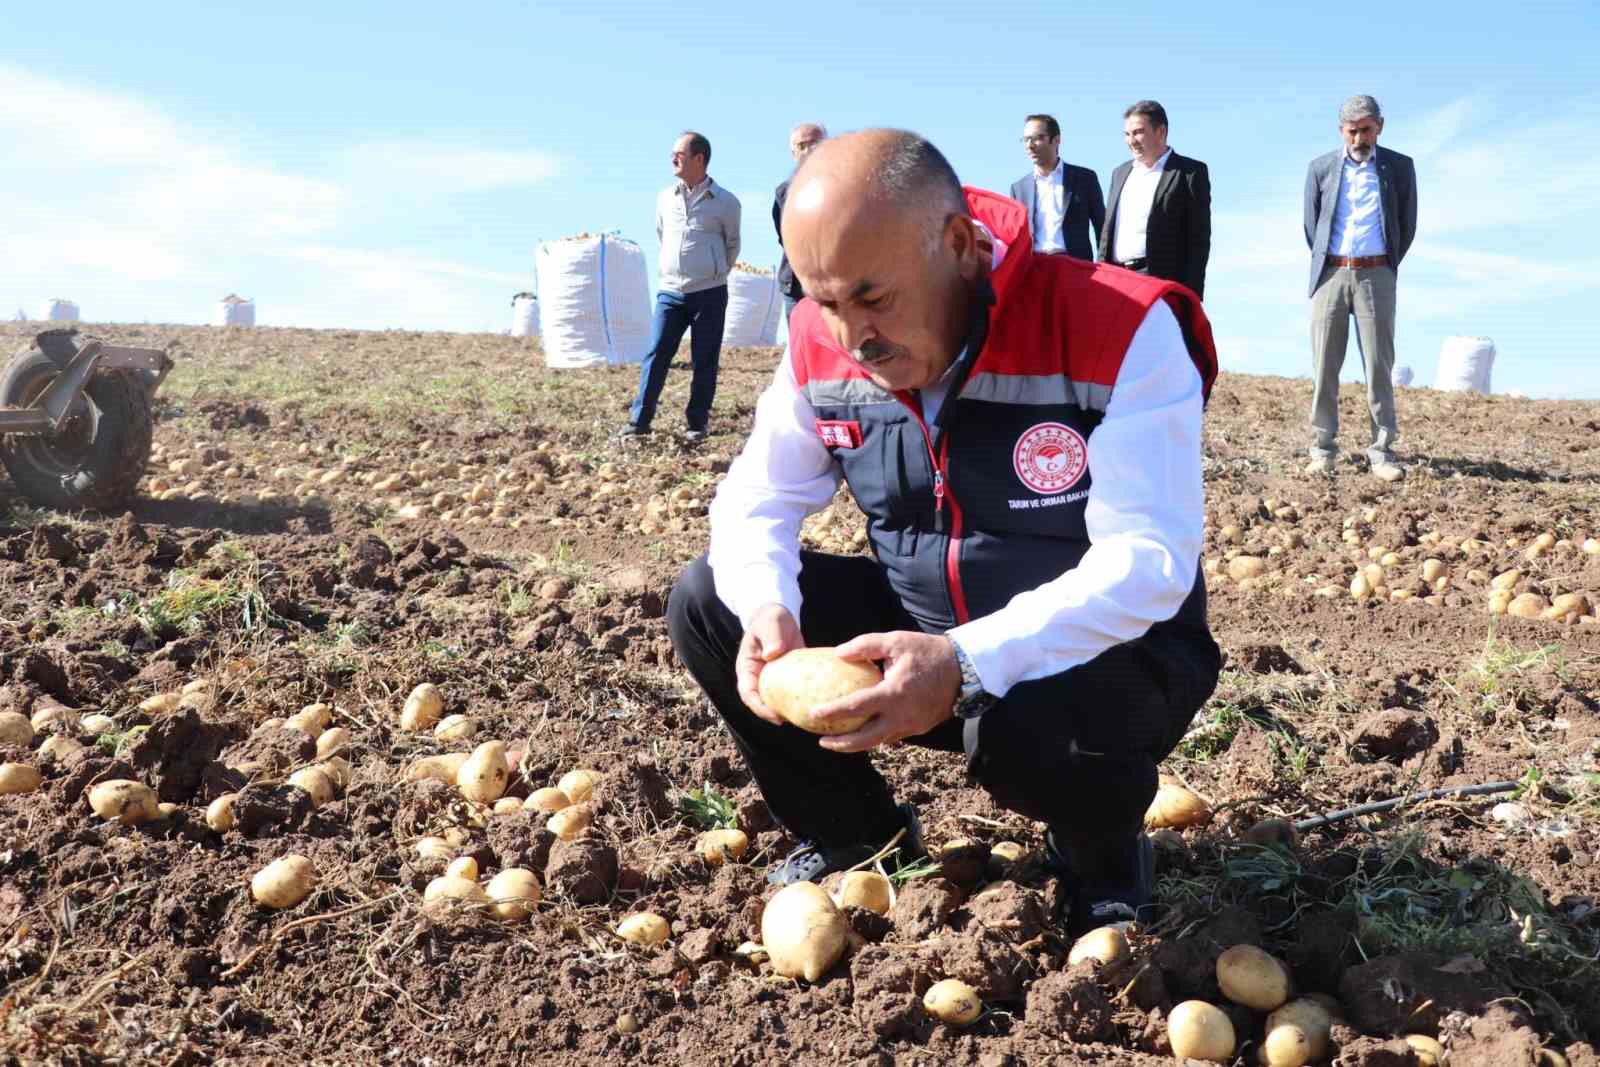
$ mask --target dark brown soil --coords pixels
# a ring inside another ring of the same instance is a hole
[[[533,349],[496,337],[140,327],[106,332],[124,343],[179,343],[179,365],[158,401],[157,454],[137,504],[119,516],[34,511],[0,480],[0,709],[41,718],[35,743],[0,755],[38,764],[44,788],[0,799],[0,1049],[19,1063],[591,1063],[604,1056],[645,1064],[1170,1064],[1164,1019],[1182,999],[1222,1001],[1214,962],[1232,944],[1258,944],[1289,962],[1299,991],[1335,994],[1351,1026],[1336,1028],[1339,1064],[1415,1063],[1400,1034],[1435,1035],[1460,1065],[1534,1063],[1541,1047],[1593,1066],[1600,1032],[1600,762],[1600,625],[1489,615],[1490,581],[1515,568],[1514,593],[1600,595],[1600,458],[1600,405],[1401,392],[1411,477],[1391,487],[1364,475],[1353,447],[1333,480],[1300,475],[1306,383],[1225,375],[1207,416],[1208,562],[1212,623],[1228,659],[1217,693],[1166,766],[1213,804],[1213,821],[1161,839],[1158,920],[1132,935],[1129,961],[1069,968],[1055,913],[1062,889],[1039,862],[1043,828],[994,806],[953,757],[905,745],[878,757],[900,800],[918,805],[931,849],[965,837],[938,874],[901,885],[890,917],[852,912],[853,950],[816,986],[780,979],[738,950],[759,935],[765,868],[793,844],[773,823],[727,735],[673,658],[663,616],[674,576],[706,546],[705,510],[778,357],[770,349],[726,352],[711,440],[694,448],[663,429],[646,445],[614,445],[633,375],[546,373]],[[602,773],[587,833],[561,842],[535,812],[486,815],[442,782],[402,780],[413,761],[495,738],[522,753],[507,790],[518,799],[581,766]],[[530,922],[507,923],[465,908],[425,912],[421,893],[446,862],[416,849],[427,835],[477,862],[482,882],[509,866],[536,872],[544,894]],[[317,757],[309,736],[271,723],[317,701],[348,731],[349,786],[320,808],[286,777]],[[1423,803],[1298,834],[1248,835],[1262,819],[1294,820],[1426,788],[1517,780],[1519,791]],[[743,861],[708,869],[679,801],[706,787],[725,798],[751,846]],[[87,809],[87,788],[113,777],[143,780],[175,811],[136,828],[103,823]],[[307,856],[319,876],[309,897],[282,913],[254,905],[250,876],[289,852]],[[400,729],[400,708],[421,681],[477,726],[466,741]],[[921,995],[946,976],[977,987],[988,1010],[965,1030],[932,1021]],[[807,544],[858,551],[861,519],[844,497],[806,524]],[[672,922],[668,945],[639,950],[613,934],[623,915],[646,909]],[[1229,1008],[1251,1063],[1263,1017]],[[234,828],[209,829],[206,804],[234,792]],[[140,711],[144,699],[210,683],[173,710]],[[1354,600],[1351,580],[1376,565],[1386,596]],[[991,844],[1020,841],[1030,855],[1009,867],[988,862]],[[1230,555],[1264,559],[1260,578],[1227,578]],[[87,747],[46,759],[33,750],[54,733]],[[94,736],[55,708],[115,720]],[[681,405],[687,374],[673,374],[662,411]],[[1355,390],[1343,398],[1347,426],[1362,424]],[[1443,568],[1442,586],[1421,577],[1425,559]]]

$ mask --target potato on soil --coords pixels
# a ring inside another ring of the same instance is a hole
[[[1231,1021],[1222,1010],[1205,1001],[1191,1000],[1175,1005],[1168,1019],[1168,1039],[1174,1054],[1181,1059],[1194,1059],[1219,1063],[1229,1063],[1232,1059],[1236,1044],[1235,1032]]]
[[[1268,1034],[1280,1026],[1296,1026],[1305,1036],[1309,1044],[1309,1060],[1320,1060],[1326,1055],[1334,1014],[1323,1004],[1309,996],[1292,1000],[1271,1012],[1267,1019],[1265,1029]]]
[[[789,722],[809,732],[820,734],[840,734],[853,732],[867,720],[867,716],[853,717],[824,724],[814,720],[813,715],[816,708],[882,682],[882,673],[872,664],[841,659],[831,647],[798,648],[762,666],[758,686],[762,701]]]
[[[457,777],[460,769],[470,757],[470,753],[449,753],[418,759],[408,766],[404,774],[405,782],[415,782],[430,779],[440,781],[453,786],[457,784]]]
[[[741,830],[728,828],[720,828],[703,832],[697,837],[696,850],[701,859],[709,866],[720,866],[726,862],[737,861],[746,853],[749,843],[748,836]]]
[[[0,795],[22,794],[36,791],[43,782],[39,771],[31,765],[15,762],[0,763]]]
[[[132,826],[159,818],[158,799],[154,790],[140,782],[124,779],[113,779],[96,784],[88,791],[88,802],[93,811],[102,818],[117,821],[126,826]]]
[[[296,906],[308,896],[315,884],[316,874],[312,862],[304,855],[290,854],[270,863],[251,878],[250,888],[253,899],[262,906],[273,909],[282,909]]]
[[[602,778],[599,772],[588,769],[577,769],[566,772],[558,781],[556,788],[566,796],[571,803],[577,804],[587,800]]]
[[[562,840],[571,840],[581,835],[591,824],[593,817],[593,811],[588,804],[576,804],[556,812],[550,816],[545,825]]]
[[[1210,820],[1211,812],[1206,802],[1175,779],[1163,775],[1155,797],[1147,810],[1144,821],[1146,829],[1183,828],[1194,825],[1202,825]]]
[[[1268,818],[1255,823],[1241,836],[1244,841],[1254,845],[1266,847],[1279,845],[1292,850],[1299,845],[1299,835],[1292,821],[1280,818]]]
[[[294,772],[287,779],[288,784],[298,787],[311,796],[313,807],[322,807],[336,799],[337,791],[332,778],[323,770],[317,767],[305,767]]]
[[[762,943],[769,955],[775,972],[782,976],[815,982],[838,962],[847,947],[849,930],[848,924],[828,894],[813,882],[796,882],[782,888],[766,905],[761,918]]]
[[[434,728],[433,732],[436,739],[445,742],[463,741],[473,737],[477,730],[476,722],[464,714],[453,714],[442,719]]]
[[[315,739],[328,729],[332,720],[331,708],[326,703],[314,703],[303,708],[298,712],[285,719],[283,726],[300,730]]]
[[[433,683],[422,683],[414,688],[405,702],[400,717],[400,725],[402,729],[410,731],[423,731],[433,729],[441,717],[443,706],[442,692]]]
[[[494,802],[491,810],[494,815],[508,815],[523,811],[523,802],[520,798],[504,796]]]
[[[1292,1024],[1283,1024],[1268,1030],[1260,1048],[1259,1059],[1266,1067],[1304,1067],[1311,1059],[1311,1046],[1308,1037],[1300,1027]]]
[[[551,787],[543,787],[532,792],[522,805],[525,810],[550,813],[556,812],[570,806],[572,802],[568,796],[559,788]]]
[[[891,905],[891,887],[888,879],[877,871],[850,871],[845,874],[833,896],[834,901],[838,907],[860,907],[880,915],[887,915]]]
[[[446,910],[455,902],[469,905],[488,906],[491,902],[484,887],[474,881],[456,876],[444,875],[430,881],[424,891],[424,909],[436,913]]]
[[[96,736],[116,730],[118,725],[116,720],[110,716],[100,713],[94,713],[83,717],[81,724],[82,732],[88,736]]]
[[[1403,1037],[1422,1067],[1439,1067],[1446,1062],[1445,1052],[1440,1042],[1426,1035],[1416,1034],[1408,1034]]]
[[[976,1020],[983,1010],[982,1002],[977,992],[968,984],[959,980],[947,978],[933,984],[924,995],[923,1004],[928,1012],[946,1024],[957,1026],[965,1026]]]
[[[1092,930],[1079,937],[1069,951],[1067,965],[1072,966],[1089,959],[1097,960],[1103,965],[1110,965],[1127,958],[1130,952],[1129,944],[1123,931],[1115,927],[1107,926]]]
[[[652,911],[627,915],[617,926],[615,933],[625,941],[642,946],[653,946],[664,942],[670,937],[671,927],[667,920]]]
[[[414,847],[419,857],[425,860],[434,861],[447,861],[452,857],[454,850],[450,844],[441,837],[433,836],[427,836],[420,839],[415,843]]]
[[[137,709],[141,712],[152,715],[158,715],[168,713],[176,709],[182,698],[182,693],[174,691],[154,695],[143,700],[137,705]]]
[[[328,758],[336,755],[349,746],[351,739],[350,731],[342,727],[333,727],[322,731],[316,738],[316,755],[320,758]]]
[[[23,747],[31,747],[34,741],[34,730],[27,717],[16,711],[0,712],[0,745]]]
[[[541,898],[541,888],[535,875],[527,869],[513,867],[501,871],[490,880],[485,890],[492,903],[492,909],[496,916],[506,921],[520,921],[527,918]]]
[[[477,747],[458,770],[456,782],[461,794],[468,799],[483,804],[490,804],[502,796],[509,780],[509,768],[506,758],[506,744],[500,741],[487,741]]]
[[[475,882],[479,874],[479,867],[476,859],[470,856],[464,856],[453,860],[447,865],[445,872],[447,876],[456,877]]]
[[[234,806],[238,793],[226,793],[214,799],[206,809],[205,820],[209,828],[219,833],[226,833],[235,826]]]
[[[1217,979],[1223,993],[1232,1001],[1258,1011],[1269,1012],[1282,1006],[1290,999],[1292,985],[1288,968],[1275,957],[1254,945],[1238,944],[1224,951],[1218,958],[1216,965]]]

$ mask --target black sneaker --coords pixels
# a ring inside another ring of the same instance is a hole
[[[871,843],[829,847],[805,841],[767,875],[766,880],[771,885],[786,885],[801,881],[817,882],[833,873],[854,867],[878,852],[884,845]],[[903,804],[897,807],[902,814],[907,832],[898,845],[897,851],[886,858],[885,865],[890,870],[911,865],[926,857],[919,818],[913,805]]]
[[[684,438],[687,443],[696,444],[703,442],[708,436],[710,432],[706,429],[699,429],[691,428],[685,431]]]
[[[648,426],[642,426],[632,423],[628,423],[614,434],[615,439],[633,439],[646,437],[651,435],[653,430]]]
[[[1057,845],[1053,832],[1047,831],[1045,845],[1046,863],[1065,883],[1069,911],[1065,918],[1069,936],[1076,937],[1102,926],[1149,922],[1153,916],[1154,864],[1154,847],[1148,836],[1141,832],[1136,839],[1137,872],[1133,882],[1122,884],[1102,884],[1081,881],[1066,856]]]

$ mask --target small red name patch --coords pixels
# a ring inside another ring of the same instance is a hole
[[[830,447],[849,448],[858,448],[862,443],[862,434],[859,421],[849,420],[819,420],[815,420],[815,426],[823,444]]]

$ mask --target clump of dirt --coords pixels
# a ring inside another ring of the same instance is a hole
[[[910,1039],[932,1028],[930,1021],[921,1004],[921,997],[933,983],[925,960],[903,948],[867,946],[856,953],[851,962],[854,1010],[856,1021],[869,1032],[883,1039]]]
[[[910,880],[898,890],[890,915],[897,937],[904,941],[918,941],[926,939],[944,927],[961,903],[963,894],[959,887],[940,877],[930,876]]]
[[[957,925],[975,924],[1013,943],[1029,942],[1044,931],[1050,919],[1042,894],[1037,891],[1005,879],[990,885],[968,899],[956,913]]]
[[[1541,1040],[1528,1026],[1528,1020],[1524,1014],[1505,1004],[1491,1004],[1483,1015],[1452,1014],[1443,1020],[1440,1027],[1440,1040],[1445,1044],[1452,1067],[1504,1067],[1509,1064],[1536,1064],[1541,1062]]]
[[[551,846],[545,870],[545,884],[552,892],[580,904],[599,904],[609,899],[618,877],[618,858],[615,848],[603,841],[587,837],[569,841],[557,841]]]
[[[247,786],[236,794],[233,806],[236,831],[248,838],[269,836],[298,828],[313,810],[310,795],[296,786],[255,784]]]
[[[1029,1031],[1039,1035],[1084,1044],[1108,1041],[1115,1037],[1114,1011],[1109,999],[1100,987],[1093,964],[1085,963],[1064,971],[1053,972],[1034,982],[1028,991],[1026,1001],[1026,1024]]]
[[[1423,714],[1398,708],[1390,708],[1372,713],[1360,721],[1355,728],[1355,738],[1351,753],[1352,758],[1362,762],[1385,760],[1398,763],[1431,747],[1439,741],[1439,731],[1433,720]]]
[[[1032,968],[1009,940],[989,930],[980,928],[961,934],[947,934],[933,942],[933,952],[943,976],[962,980],[972,986],[987,1004],[1020,1001],[1026,981],[1032,976]]]
[[[1396,1034],[1437,1029],[1443,1017],[1454,1010],[1474,1015],[1483,1011],[1491,1001],[1511,994],[1480,962],[1467,957],[1449,961],[1421,954],[1379,957],[1346,970],[1340,981],[1340,997],[1352,1023],[1367,1033]]]

